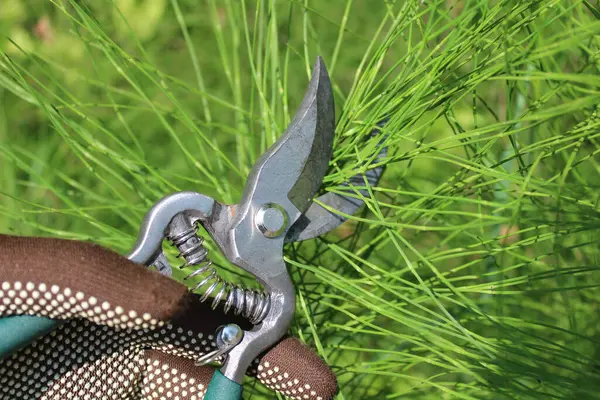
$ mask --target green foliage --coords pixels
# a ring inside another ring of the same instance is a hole
[[[338,116],[335,154],[324,190],[360,195],[355,188],[341,185],[377,155],[377,141],[368,135],[379,120],[389,119],[384,129],[389,150],[384,178],[378,187],[370,187],[365,209],[327,237],[287,247],[285,255],[298,290],[298,311],[292,332],[316,348],[338,374],[341,386],[340,399],[485,399],[598,399],[600,342],[599,310],[600,212],[599,118],[600,4],[591,0],[476,0],[336,1],[122,0],[89,2],[54,0],[42,7],[35,1],[9,0],[0,13],[0,59],[0,194],[0,230],[20,234],[38,234],[90,240],[124,253],[132,246],[143,213],[160,197],[176,190],[197,190],[227,203],[238,200],[247,174],[255,158],[284,131],[303,95],[315,57],[322,54],[332,77]],[[212,251],[225,276],[252,284],[241,276]],[[271,397],[256,383],[245,390],[254,399]]]

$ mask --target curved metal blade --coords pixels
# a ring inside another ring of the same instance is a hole
[[[318,57],[314,67],[313,74],[306,93],[293,121],[283,135],[258,159],[249,175],[241,204],[242,206],[257,202],[261,204],[268,201],[283,205],[286,199],[301,213],[307,210],[319,189],[331,158],[335,124],[335,114],[332,89],[328,74],[322,59]]]
[[[308,240],[321,235],[335,228],[345,222],[348,219],[342,215],[332,212],[315,202],[313,202],[310,207],[298,220],[290,229],[285,239],[285,243]],[[318,201],[333,209],[347,215],[353,215],[364,203],[361,199],[342,195],[335,193],[329,192],[317,198]],[[381,166],[367,171],[364,176],[362,174],[358,174],[352,177],[349,182],[345,182],[342,186],[365,186],[364,177],[370,186],[376,186],[378,183],[383,173],[384,167]],[[388,152],[387,147],[383,145],[374,162],[377,163],[387,156]],[[364,197],[369,196],[367,189],[357,190]],[[379,129],[375,129],[371,135],[375,136],[379,134]],[[385,135],[379,144],[382,144],[386,137]],[[380,126],[385,125],[382,122]]]
[[[295,310],[295,291],[284,261],[282,252],[284,238],[291,225],[308,209],[321,184],[331,158],[335,124],[333,98],[330,81],[322,59],[318,57],[306,95],[294,119],[282,137],[257,160],[249,175],[240,204],[225,208],[218,221],[223,221],[225,229],[213,229],[213,237],[229,261],[253,275],[268,293],[270,305],[265,319],[251,330],[245,331],[242,341],[232,349],[220,370],[230,380],[242,382],[249,365],[259,354],[272,345],[286,333],[291,323]]]

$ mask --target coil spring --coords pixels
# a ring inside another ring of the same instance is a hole
[[[186,262],[178,268],[180,269],[190,266],[202,265],[183,279],[188,280],[202,274],[207,273],[206,277],[189,290],[194,293],[202,292],[200,302],[206,302],[213,293],[217,292],[212,301],[211,308],[215,310],[223,298],[225,298],[223,309],[226,314],[232,309],[235,315],[241,315],[253,324],[258,324],[266,317],[270,306],[270,297],[263,292],[251,289],[247,289],[231,283],[220,277],[208,257],[208,251],[204,245],[204,238],[197,234],[197,224],[192,225],[188,223],[184,230],[178,233],[171,233],[166,237],[179,251],[178,257],[182,257]]]

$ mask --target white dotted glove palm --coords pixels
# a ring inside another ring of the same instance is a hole
[[[230,321],[245,326],[245,321],[213,311],[182,285],[104,248],[83,242],[36,238],[23,238],[0,235],[0,317],[19,315],[43,316],[62,321],[59,327],[25,347],[0,360],[0,400],[17,399],[202,399],[214,370],[207,366],[196,366],[194,359],[216,348],[212,334],[218,326]],[[255,376],[268,387],[286,396],[297,399],[324,400],[333,398],[337,390],[336,378],[324,362],[310,349],[294,338],[286,338],[256,360],[247,375]]]

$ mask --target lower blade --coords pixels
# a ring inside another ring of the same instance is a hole
[[[309,208],[296,222],[290,229],[285,239],[285,243],[302,241],[314,238],[323,234],[339,226],[347,220],[346,215],[352,215],[357,212],[364,203],[360,198],[345,196],[341,194],[329,192],[317,198],[317,202],[313,202]],[[366,180],[371,187],[377,185],[384,171],[384,166],[380,166],[369,170],[364,174],[358,174],[354,176],[347,182],[342,185],[350,187],[355,186],[364,186]],[[387,147],[383,146],[374,161],[376,163],[387,157],[388,151]],[[369,196],[368,189],[359,189],[354,193],[358,192],[359,196],[365,197]],[[375,136],[379,134],[379,129],[375,129],[372,135]],[[324,204],[329,208],[339,212],[333,212],[318,203]],[[380,144],[384,141],[387,136],[384,136]],[[385,122],[378,125],[383,126]]]

